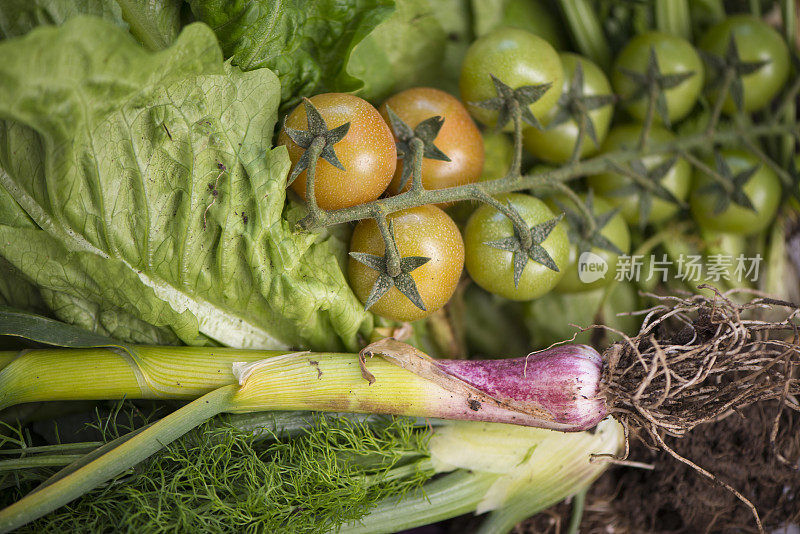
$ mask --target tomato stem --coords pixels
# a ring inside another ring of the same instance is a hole
[[[593,235],[597,229],[597,224],[593,215],[586,205],[581,199],[579,195],[571,188],[562,182],[555,182],[551,185],[556,189],[564,194],[577,208],[580,215],[584,221],[584,237],[587,238]]]
[[[422,180],[422,167],[424,155],[424,141],[416,136],[409,141],[409,146],[411,151],[412,173],[412,179],[411,192],[420,193],[424,191]]]
[[[587,121],[591,120],[588,114],[588,110],[585,109],[582,103],[576,101],[576,105],[580,106],[580,111],[578,119],[578,133],[575,144],[571,155],[568,164],[573,164],[579,160],[581,154],[587,131]]]
[[[306,192],[305,196],[306,204],[309,214],[314,214],[314,218],[324,218],[324,211],[319,208],[316,200],[315,191],[315,174],[317,161],[321,154],[326,142],[325,137],[316,136],[307,150],[309,160],[306,172]]]
[[[722,84],[713,108],[712,113],[705,131],[707,135],[711,135],[717,126],[721,115],[722,108],[729,92],[731,84],[732,84],[736,75],[736,69],[732,66],[728,66],[725,70]]]
[[[514,126],[514,152],[511,166],[506,177],[508,179],[519,177],[521,172],[522,156],[522,109],[521,109],[518,101],[514,99],[511,103],[511,114]]]
[[[400,256],[392,230],[387,222],[385,213],[380,213],[374,217],[376,221],[385,245],[385,253],[387,270],[386,274],[393,278],[397,277],[401,273]]]
[[[526,190],[553,182],[566,182],[588,175],[598,174],[618,168],[622,164],[654,155],[670,154],[681,155],[691,150],[719,143],[739,142],[743,137],[752,139],[783,134],[794,134],[793,125],[774,122],[754,125],[744,133],[738,128],[728,128],[685,136],[666,143],[649,143],[645,150],[622,150],[606,153],[559,168],[525,174],[509,175],[500,179],[441,189],[425,190],[420,192],[410,191],[351,207],[329,211],[318,209],[316,213],[309,209],[309,215],[299,223],[306,230],[314,230],[333,225],[374,217],[376,213],[386,214],[427,204],[437,204],[480,199],[490,196],[508,192]]]
[[[531,249],[533,242],[530,229],[521,216],[511,205],[502,202],[486,194],[481,191],[475,199],[490,205],[505,216],[510,219],[514,227],[516,237],[522,248],[526,253]]]
[[[742,141],[746,149],[765,164],[777,174],[787,187],[791,187],[793,183],[793,179],[790,173],[788,172],[775,161],[767,154],[754,142],[746,137],[742,136]]]
[[[733,190],[733,184],[718,172],[705,163],[699,158],[695,156],[690,152],[684,151],[681,155],[694,167],[710,177],[722,186],[725,192],[730,194]]]
[[[656,110],[656,104],[660,94],[661,89],[655,81],[651,80],[648,84],[648,103],[639,141],[639,149],[642,150],[646,149],[650,133],[652,129],[653,121]]]

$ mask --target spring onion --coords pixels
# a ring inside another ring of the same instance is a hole
[[[512,423],[574,432],[593,427],[606,415],[605,403],[597,395],[602,364],[600,355],[588,346],[578,345],[559,347],[523,358],[485,361],[434,360],[409,346],[387,338],[364,349],[368,355],[362,371],[358,354],[252,351],[220,348],[152,347],[69,349],[48,349],[24,351],[0,372],[0,409],[23,402],[63,400],[123,399],[192,399],[226,385],[239,384],[229,401],[219,406],[219,411],[238,412],[273,410],[306,410],[388,414]],[[372,381],[364,378],[364,372],[375,377]]]

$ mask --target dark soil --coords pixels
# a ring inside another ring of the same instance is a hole
[[[663,452],[651,451],[634,438],[629,459],[654,464],[654,471],[624,467],[613,467],[591,488],[580,529],[581,534],[644,534],[749,533],[758,531],[751,511],[732,494]],[[770,443],[770,433],[776,416],[777,402],[755,404],[717,423],[700,425],[684,438],[667,438],[665,443],[678,453],[710,471],[745,495],[756,506],[768,533],[788,524],[800,524],[800,413],[783,409],[775,448]],[[516,527],[517,534],[564,533],[571,511],[570,505],[562,504]]]

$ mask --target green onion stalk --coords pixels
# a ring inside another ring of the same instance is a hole
[[[510,423],[564,431],[582,431],[594,426],[608,414],[602,399],[598,395],[603,360],[595,350],[585,345],[562,346],[517,359],[480,361],[435,360],[414,348],[389,338],[370,345],[361,354],[239,350],[228,348],[164,347],[147,346],[74,349],[23,350],[0,371],[0,409],[24,402],[117,399],[194,399],[226,386],[231,395],[219,397],[219,412],[246,412],[270,410],[311,410],[327,412],[372,413]]]

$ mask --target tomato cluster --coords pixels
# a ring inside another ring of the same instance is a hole
[[[401,195],[413,199],[427,191],[495,180],[512,181],[522,162],[506,132],[515,130],[535,170],[547,165],[571,165],[590,156],[624,159],[551,194],[520,192],[512,185],[495,197],[474,197],[486,203],[476,209],[452,211],[453,217],[468,216],[458,225],[446,211],[453,207],[427,205],[383,213],[379,208],[354,228],[350,244],[349,277],[354,293],[380,316],[403,321],[415,321],[442,307],[452,297],[465,266],[469,277],[485,290],[512,300],[533,300],[552,290],[569,293],[593,290],[609,284],[619,257],[630,252],[633,234],[637,239],[681,214],[690,212],[701,234],[748,235],[763,231],[773,219],[781,201],[782,185],[777,174],[750,152],[724,147],[710,147],[706,155],[692,156],[664,148],[677,144],[676,130],[709,115],[722,90],[727,92],[715,111],[730,114],[763,110],[784,87],[790,70],[788,48],[781,37],[761,20],[750,16],[732,16],[708,30],[695,45],[678,36],[652,31],[635,36],[621,49],[608,73],[589,59],[571,52],[559,52],[544,39],[519,28],[501,27],[475,40],[464,55],[459,83],[460,99],[436,88],[414,87],[391,96],[377,108],[352,94],[320,94],[309,99],[330,134],[297,135],[297,131],[313,130],[308,103],[288,114],[279,141],[287,146],[293,166],[301,164],[314,136],[336,141],[318,146],[320,157],[315,169],[314,196],[319,209],[337,210],[377,200],[382,196]],[[607,266],[612,275],[586,281],[581,274],[585,257]],[[307,196],[306,169],[290,186],[301,196]],[[482,132],[472,118],[487,129]]]

